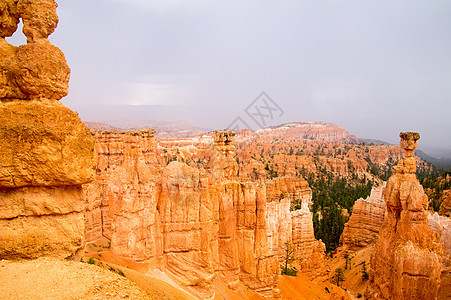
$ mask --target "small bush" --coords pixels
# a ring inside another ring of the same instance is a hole
[[[298,271],[296,268],[289,268],[289,267],[285,270],[286,269],[282,266],[280,266],[281,268],[281,275],[294,276],[296,276]]]
[[[328,293],[330,293],[329,289],[327,288],[329,287],[325,287],[325,291]]]
[[[358,293],[357,296],[357,298],[361,298],[362,296],[362,294]]]
[[[95,259],[93,257],[89,257],[88,261],[86,262],[89,264],[95,264]]]

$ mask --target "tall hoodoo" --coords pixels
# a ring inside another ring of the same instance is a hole
[[[83,214],[84,206],[81,185],[94,179],[95,171],[94,140],[89,131],[83,124],[76,113],[71,111],[58,101],[68,93],[70,71],[63,53],[47,39],[57,26],[58,20],[56,13],[57,3],[53,0],[3,0],[0,4],[0,203],[0,258],[33,258],[41,256],[68,257],[73,255],[83,246],[85,230]],[[23,31],[27,38],[27,44],[17,47],[11,45],[4,39],[16,32],[19,19],[23,20]]]
[[[227,156],[231,156],[233,155],[235,150],[235,145],[234,147],[233,142],[235,138],[236,133],[231,130],[227,130],[223,131],[214,131],[214,137],[215,149],[222,153],[222,154]]]
[[[387,206],[387,215],[383,224],[374,250],[372,254],[370,275],[371,283],[366,296],[371,299],[436,299],[440,283],[440,277],[441,263],[443,252],[439,237],[428,225],[428,199],[415,175],[416,165],[414,153],[420,134],[413,132],[404,132],[400,133],[401,141],[401,146],[406,152],[405,159],[401,160],[393,169],[393,175],[389,180],[383,195]]]

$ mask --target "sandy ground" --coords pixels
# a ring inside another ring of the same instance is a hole
[[[95,263],[102,266],[107,269],[113,268],[117,270],[121,270],[123,274],[151,295],[152,299],[165,299],[188,300],[193,300],[198,299],[187,292],[164,273],[151,268],[150,263],[140,263],[115,255],[109,251],[99,252],[105,249],[105,247],[97,245],[88,245],[88,250],[85,254],[86,256],[82,259],[85,261],[90,257],[95,258]]]
[[[42,258],[31,261],[14,261],[0,260],[0,299],[10,300],[21,299],[37,300],[64,299],[87,299],[91,300],[98,299],[102,300],[111,299],[164,299],[191,300],[196,298],[158,279],[150,277],[136,271],[110,263],[95,261],[104,267],[79,262],[59,260],[48,258]],[[341,289],[329,283],[312,282],[304,274],[300,274],[296,277],[283,276],[279,288],[280,288],[283,299],[350,299],[349,295]],[[263,298],[243,286],[233,291],[218,282],[216,286],[217,291],[215,299],[221,300],[226,299],[250,299],[255,300]],[[327,293],[325,289],[327,285],[329,289]]]
[[[305,274],[299,273],[296,277],[290,276],[282,276],[281,282],[279,286],[282,295],[282,299],[287,300],[314,300],[312,299],[325,300],[338,299],[349,300],[353,298],[344,290],[328,282],[317,281],[319,282],[311,281]]]
[[[69,261],[65,261],[47,258],[40,258],[40,259],[29,261],[0,261],[0,299],[53,299],[146,299],[152,299],[148,294],[134,283],[122,276],[110,271],[91,265],[84,263]]]
[[[334,258],[329,261],[331,268],[331,273],[332,275],[335,269],[341,268],[344,272],[345,281],[341,284],[345,288],[357,299],[358,294],[364,295],[369,283],[369,280],[362,280],[362,276],[363,262],[365,262],[367,271],[368,272],[370,265],[371,254],[373,250],[374,246],[370,246],[354,252],[349,251],[350,261],[350,266],[347,270],[345,267],[344,251],[340,251]]]

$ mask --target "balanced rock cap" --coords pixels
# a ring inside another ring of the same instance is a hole
[[[416,132],[401,132],[400,135],[401,138],[407,140],[419,140],[420,138],[420,134]]]

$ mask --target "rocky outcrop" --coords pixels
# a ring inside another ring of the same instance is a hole
[[[224,155],[231,155],[234,153],[235,147],[233,144],[234,139],[236,134],[231,130],[228,130],[224,131],[214,131],[214,137],[215,149]]]
[[[56,11],[57,3],[53,0],[23,0],[19,1],[3,1],[0,8],[2,22],[0,29],[1,36],[0,41],[0,53],[2,69],[0,76],[0,99],[45,99],[58,100],[67,95],[70,73],[63,52],[49,42],[47,38],[56,28],[58,21]],[[19,18],[23,20],[23,31],[28,40],[26,45],[15,47],[6,42],[4,38],[12,35],[17,29]]]
[[[431,228],[440,235],[440,241],[442,245],[444,253],[442,260],[441,278],[440,287],[438,294],[438,299],[451,299],[451,219],[447,217],[439,216],[436,212],[432,215],[430,212],[428,224]]]
[[[95,161],[93,153],[94,141],[89,130],[85,127],[76,114],[57,101],[32,100],[30,101],[9,101],[0,103],[0,135],[1,139],[0,148],[0,186],[8,188],[15,188],[29,186],[57,186],[80,185],[94,180]]]
[[[295,251],[295,265],[300,266],[300,270],[305,273],[314,278],[321,274],[325,267],[325,246],[322,242],[315,239],[313,227],[313,215],[309,208],[312,202],[312,192],[308,184],[304,179],[288,177],[282,177],[266,181],[266,194],[267,204],[266,215],[268,230],[268,240],[270,249],[278,258],[280,265],[284,263],[285,258],[284,254],[286,247],[285,243],[288,243],[294,247]],[[292,202],[300,202],[301,209],[293,210],[293,206]]]
[[[345,225],[340,241],[345,251],[356,251],[362,248],[372,245],[377,242],[378,235],[386,214],[386,205],[383,196],[385,188],[385,182],[383,185],[373,188],[369,197],[365,199],[361,198],[355,202],[352,210],[352,214],[349,220]]]
[[[216,281],[222,281],[232,290],[237,288],[241,282],[264,297],[279,298],[278,286],[280,270],[281,249],[287,240],[297,246],[300,262],[307,263],[325,256],[323,250],[314,238],[311,214],[308,209],[311,198],[311,190],[304,179],[287,177],[253,181],[238,176],[238,166],[234,157],[233,132],[225,131],[215,133],[213,151],[205,152],[205,163],[189,164],[179,161],[168,162],[167,155],[169,150],[156,145],[152,130],[135,132],[111,131],[94,131],[99,159],[96,180],[84,187],[88,205],[86,216],[89,243],[105,238],[111,241],[110,251],[122,257],[149,264],[171,275],[180,284],[202,299],[214,298]],[[291,201],[298,199],[302,201],[302,210],[294,213],[290,211]],[[188,154],[180,151],[176,159],[188,159]]]
[[[161,250],[161,237],[157,236],[155,229],[156,218],[155,214],[157,202],[155,195],[155,189],[158,170],[151,167],[157,164],[155,156],[155,149],[154,130],[126,131],[111,130],[113,131],[92,131],[97,142],[96,148],[98,155],[97,175],[94,183],[84,186],[86,197],[88,202],[86,215],[87,233],[87,241],[94,241],[103,237],[111,240],[111,247],[114,253],[138,261],[142,261],[157,257],[157,253]]]
[[[383,224],[371,258],[370,285],[366,293],[368,298],[375,299],[436,299],[439,290],[443,251],[439,235],[428,226],[428,199],[415,175],[416,165],[414,153],[419,137],[418,133],[407,132],[409,133],[401,133],[401,147],[406,150],[406,157],[393,168],[394,174],[389,180],[383,196],[387,206],[387,215]]]
[[[57,26],[56,4],[53,0],[15,1],[5,0],[0,5],[0,140],[0,258],[36,258],[42,256],[49,256],[63,258],[72,256],[84,246],[85,230],[83,211],[85,206],[81,185],[94,180],[96,160],[94,153],[94,139],[75,113],[57,101],[67,94],[70,70],[61,51],[46,39]],[[4,38],[10,36],[16,31],[20,17],[25,25],[23,31],[27,38],[28,44],[18,47],[8,44]]]
[[[326,262],[325,255],[326,248],[324,243],[320,239],[319,241],[315,239],[313,224],[313,213],[306,209],[299,209],[301,210],[292,211],[291,214],[293,227],[292,230],[292,243],[296,250],[295,255],[297,264],[300,265],[300,271],[309,275],[310,278],[313,279],[319,276],[323,276],[328,267]]]
[[[439,212],[439,214],[444,216],[451,217],[451,191],[448,191],[447,197],[445,198],[441,204]]]
[[[278,177],[271,180],[266,181],[266,190],[267,200],[272,201],[277,200],[285,198],[289,199],[291,204],[298,202],[300,203],[303,210],[308,210],[312,203],[312,192],[306,180],[300,178],[296,178],[289,176],[285,176],[283,177]],[[294,207],[291,207],[291,210],[294,210]]]

